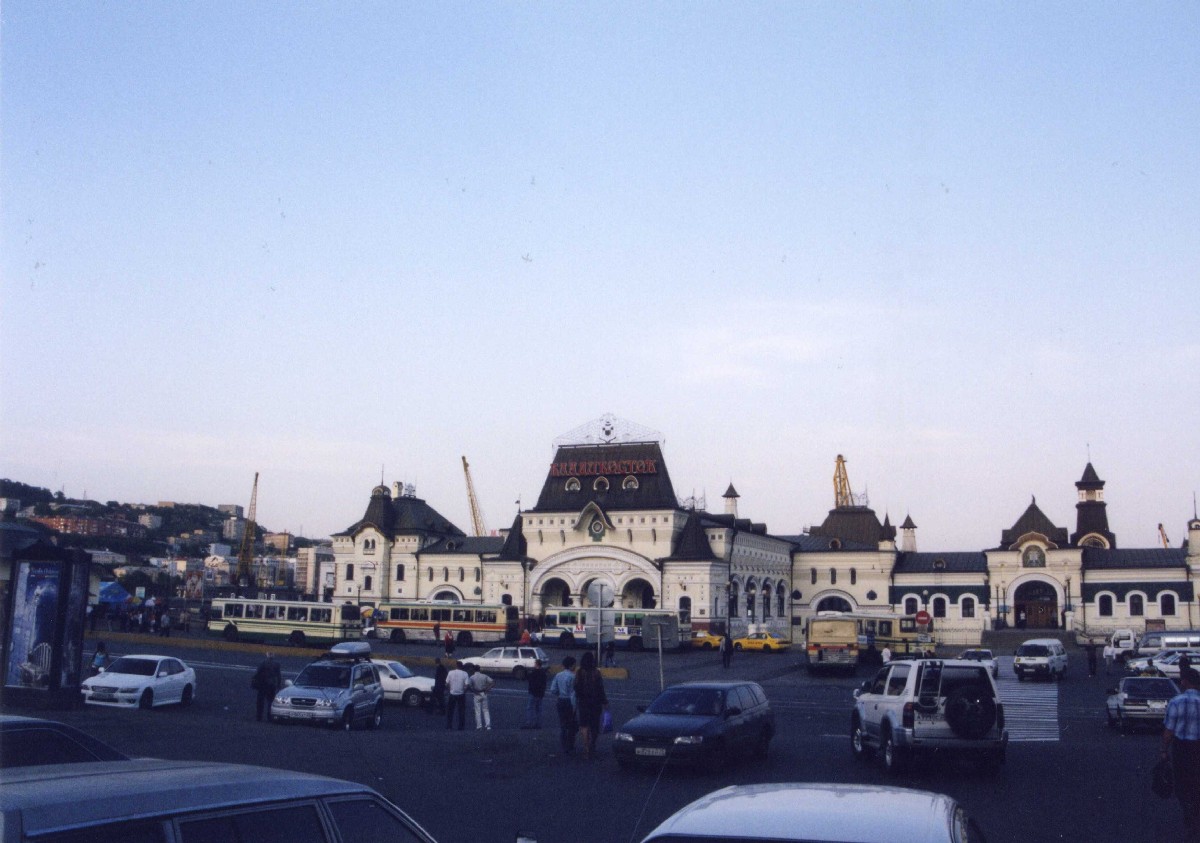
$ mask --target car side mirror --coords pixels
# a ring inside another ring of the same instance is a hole
[[[294,682],[290,679],[286,679],[283,683],[283,687],[289,687],[293,686]]]

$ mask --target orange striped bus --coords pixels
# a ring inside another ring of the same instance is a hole
[[[442,640],[449,631],[457,645],[466,646],[478,642],[515,641],[519,635],[519,612],[515,606],[495,604],[467,604],[442,601],[387,601],[374,608],[370,618],[374,636],[401,644],[409,640]]]

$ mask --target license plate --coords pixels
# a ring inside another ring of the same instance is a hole
[[[1149,702],[1149,710],[1159,711],[1164,710],[1167,705],[1163,702]]]
[[[639,747],[634,750],[636,755],[656,757],[665,757],[667,753],[666,748],[644,747]]]
[[[93,694],[92,699],[96,701],[102,701],[111,702],[116,700],[115,695],[109,694]]]

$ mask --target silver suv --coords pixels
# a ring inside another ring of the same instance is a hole
[[[269,718],[272,722],[295,721],[324,724],[349,730],[357,723],[363,723],[369,728],[379,727],[382,716],[384,693],[377,667],[370,660],[370,646],[364,642],[337,644],[324,656],[305,667],[294,681],[288,680],[274,698],[270,707]]]
[[[915,661],[897,661],[885,666],[856,693],[851,722],[851,748],[856,759],[868,759],[881,749],[885,767],[892,773],[899,773],[912,755],[925,753],[970,754],[978,756],[986,770],[997,773],[1005,759],[1008,735],[1005,728],[1003,707],[988,669],[976,661],[927,659]]]

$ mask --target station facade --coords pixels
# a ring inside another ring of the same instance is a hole
[[[617,607],[668,608],[689,615],[693,627],[739,635],[757,628],[800,642],[805,619],[819,611],[931,613],[939,641],[949,644],[977,644],[984,629],[1015,626],[1031,629],[1066,629],[1097,636],[1119,627],[1193,628],[1200,625],[1195,582],[1200,573],[1200,518],[1188,522],[1188,540],[1180,548],[1121,549],[1108,525],[1102,482],[1089,462],[1076,486],[1076,530],[1054,525],[1033,500],[992,547],[978,551],[919,552],[911,516],[897,528],[865,505],[834,505],[822,523],[801,534],[778,534],[738,514],[738,494],[731,483],[719,513],[677,498],[657,434],[606,416],[559,439],[536,505],[520,512],[501,536],[469,537],[406,486],[374,487],[363,518],[332,538],[336,565],[334,599],[372,605],[396,598],[513,605],[530,621],[552,606],[588,607],[590,586],[601,583]]]

